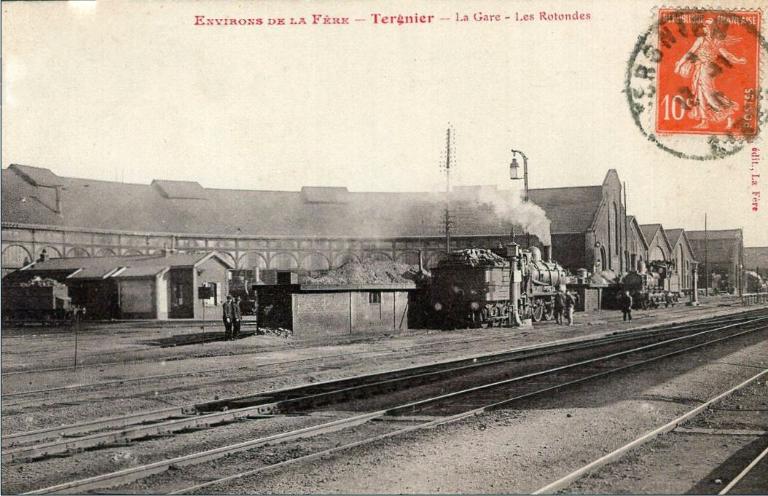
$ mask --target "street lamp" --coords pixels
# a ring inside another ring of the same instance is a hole
[[[527,156],[522,151],[518,150],[512,149],[513,157],[510,166],[510,180],[518,180],[523,179],[524,183],[524,201],[528,202],[529,198],[528,183],[528,177]],[[519,171],[520,167],[517,159],[517,155],[521,156],[523,160],[523,176],[520,178]]]

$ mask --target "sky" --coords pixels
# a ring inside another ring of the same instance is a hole
[[[768,246],[768,167],[762,157],[768,150],[759,138],[762,199],[757,212],[751,211],[750,150],[724,159],[704,162],[677,158],[649,143],[634,124],[622,90],[628,61],[637,38],[654,22],[653,1],[625,1],[619,10],[610,1],[508,2],[129,2],[3,2],[2,166],[18,163],[49,168],[59,175],[147,184],[154,179],[194,180],[209,188],[297,190],[304,186],[345,186],[354,191],[435,191],[445,187],[441,167],[448,123],[455,131],[455,165],[451,181],[457,185],[494,184],[508,189],[521,187],[509,180],[510,149],[523,150],[529,158],[530,188],[600,184],[611,167],[627,185],[628,209],[643,223],[661,223],[668,228],[703,229],[706,211],[710,229],[744,227],[746,246]],[[314,14],[350,17],[350,25],[196,26],[196,16],[215,18],[307,18]],[[452,20],[413,25],[373,25],[371,14],[434,15]],[[514,21],[516,15],[547,13],[590,13],[589,21]],[[502,21],[455,22],[456,15],[481,13],[511,17]]]

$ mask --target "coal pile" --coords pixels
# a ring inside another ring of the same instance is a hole
[[[306,276],[301,279],[301,284],[308,285],[327,285],[380,284],[401,284],[414,281],[418,274],[418,269],[410,265],[396,262],[377,261],[375,262],[348,262],[338,268],[330,270],[316,276]]]
[[[492,251],[487,249],[465,249],[452,252],[444,259],[439,263],[439,266],[459,266],[482,267],[501,267],[508,264],[506,259],[496,254]]]

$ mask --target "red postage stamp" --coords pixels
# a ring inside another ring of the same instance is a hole
[[[658,85],[656,119],[656,131],[660,134],[706,134],[711,135],[754,136],[757,132],[759,85],[759,46],[761,11],[678,10],[663,9],[659,11],[658,42],[660,53],[657,69]]]

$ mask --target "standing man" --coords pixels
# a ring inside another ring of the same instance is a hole
[[[232,332],[233,336],[232,340],[238,338],[240,330],[242,318],[242,313],[240,305],[240,296],[234,298],[233,305],[233,327]]]
[[[562,290],[558,288],[554,300],[554,309],[555,319],[557,324],[562,325],[563,323],[563,314],[565,306],[565,296],[562,291]]]
[[[234,317],[234,307],[231,295],[228,295],[225,301],[222,306],[224,326],[225,328],[225,340],[230,340],[232,337],[232,333]]]
[[[631,296],[629,291],[625,291],[621,296],[620,300],[620,307],[622,311],[623,315],[623,321],[632,321],[632,317],[631,312],[633,304],[633,300]]]
[[[576,301],[572,293],[566,290],[565,297],[565,310],[568,323],[567,325],[570,326],[573,324],[573,314]]]

